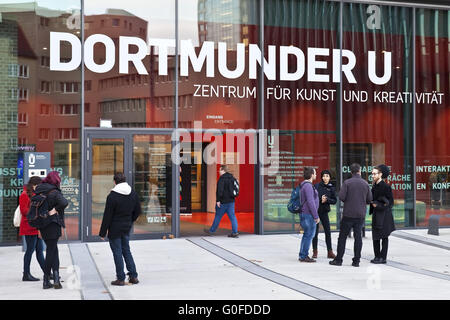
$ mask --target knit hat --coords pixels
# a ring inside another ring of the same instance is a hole
[[[389,167],[384,164],[382,164],[375,167],[377,168],[381,171],[382,175],[383,180],[384,179],[388,177],[390,173]]]

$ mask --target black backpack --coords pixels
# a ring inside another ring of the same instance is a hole
[[[27,219],[30,226],[39,229],[43,228],[48,225],[52,221],[48,221],[49,213],[50,210],[48,200],[48,194],[57,190],[52,190],[47,194],[42,193],[34,195],[31,199],[30,209],[27,214]]]
[[[233,177],[230,180],[229,189],[230,187],[230,193],[232,198],[236,198],[239,194],[239,183],[237,179]]]

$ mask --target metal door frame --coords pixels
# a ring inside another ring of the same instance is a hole
[[[124,173],[130,186],[134,184],[133,167],[133,135],[172,135],[173,129],[130,129],[126,128],[122,129],[113,128],[109,129],[101,128],[84,129],[84,137],[85,147],[83,151],[84,172],[82,174],[82,202],[81,241],[84,242],[92,242],[101,241],[100,236],[92,234],[92,214],[91,210],[92,196],[92,139],[123,139],[124,143]],[[177,171],[178,166],[174,163],[172,166],[172,177],[171,181],[172,189],[172,219],[171,232],[175,237],[179,237],[179,201],[176,193],[180,191],[176,187],[177,175],[173,174]],[[131,233],[131,239],[148,239],[161,238],[166,233],[143,234],[135,235]],[[172,149],[176,142],[171,139]]]

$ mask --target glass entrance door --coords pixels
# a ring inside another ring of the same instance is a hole
[[[127,182],[138,194],[141,206],[141,214],[135,222],[131,234],[132,239],[158,238],[174,234],[173,229],[172,208],[173,204],[172,187],[171,135],[167,134],[141,134],[131,131],[108,130],[104,132],[94,130],[86,132],[86,142],[87,156],[85,164],[86,171],[85,202],[84,208],[83,239],[89,241],[99,240],[99,233],[102,221],[107,197],[114,185],[113,177],[115,173],[120,172],[125,174]]]
[[[96,236],[99,234],[107,196],[114,186],[113,177],[116,172],[124,172],[124,139],[114,139],[94,138],[92,141],[92,163],[90,179],[91,179],[91,188],[90,192],[91,196],[90,206],[91,210],[90,224],[91,235]]]
[[[156,234],[171,234],[172,226],[172,178],[171,143],[170,135],[153,135],[143,134],[141,135],[133,135],[133,172],[134,190],[138,193],[141,204],[142,214],[138,219],[134,225],[134,234],[137,236]]]

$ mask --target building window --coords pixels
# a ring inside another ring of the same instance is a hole
[[[56,140],[73,140],[78,139],[78,129],[76,128],[59,128],[57,132]]]
[[[84,106],[84,112],[89,113],[90,111],[90,103],[85,103]]]
[[[10,64],[8,67],[8,73],[9,77],[29,78],[29,67],[28,65]]]
[[[50,18],[49,20],[49,18],[41,17],[40,18],[40,25],[43,26],[48,27],[49,25]]]
[[[50,113],[50,105],[48,104],[41,104],[40,107],[40,114],[43,115],[49,115]]]
[[[60,88],[61,92],[66,93],[78,93],[79,91],[79,83],[77,82],[61,82],[60,84]]]
[[[26,113],[19,113],[18,116],[18,125],[24,126],[28,125],[28,114]]]
[[[120,24],[120,19],[112,19],[112,26],[119,26]]]
[[[49,140],[50,133],[50,129],[48,128],[40,128],[39,131],[39,139],[42,140]]]
[[[41,56],[41,66],[44,67],[49,67],[50,65],[50,57],[48,56]]]
[[[51,83],[48,81],[41,81],[41,93],[50,93],[50,87]]]
[[[85,80],[85,91],[91,91],[92,80],[91,82],[91,80],[87,80],[86,82]]]
[[[24,146],[22,145],[27,145],[27,138],[25,137],[19,137],[18,140],[18,144]]]
[[[28,89],[18,88],[12,88],[11,91],[11,98],[12,100],[21,101],[28,101],[29,97],[29,91]]]
[[[56,106],[56,113],[60,115],[77,115],[79,111],[79,105],[77,104],[61,104]]]

